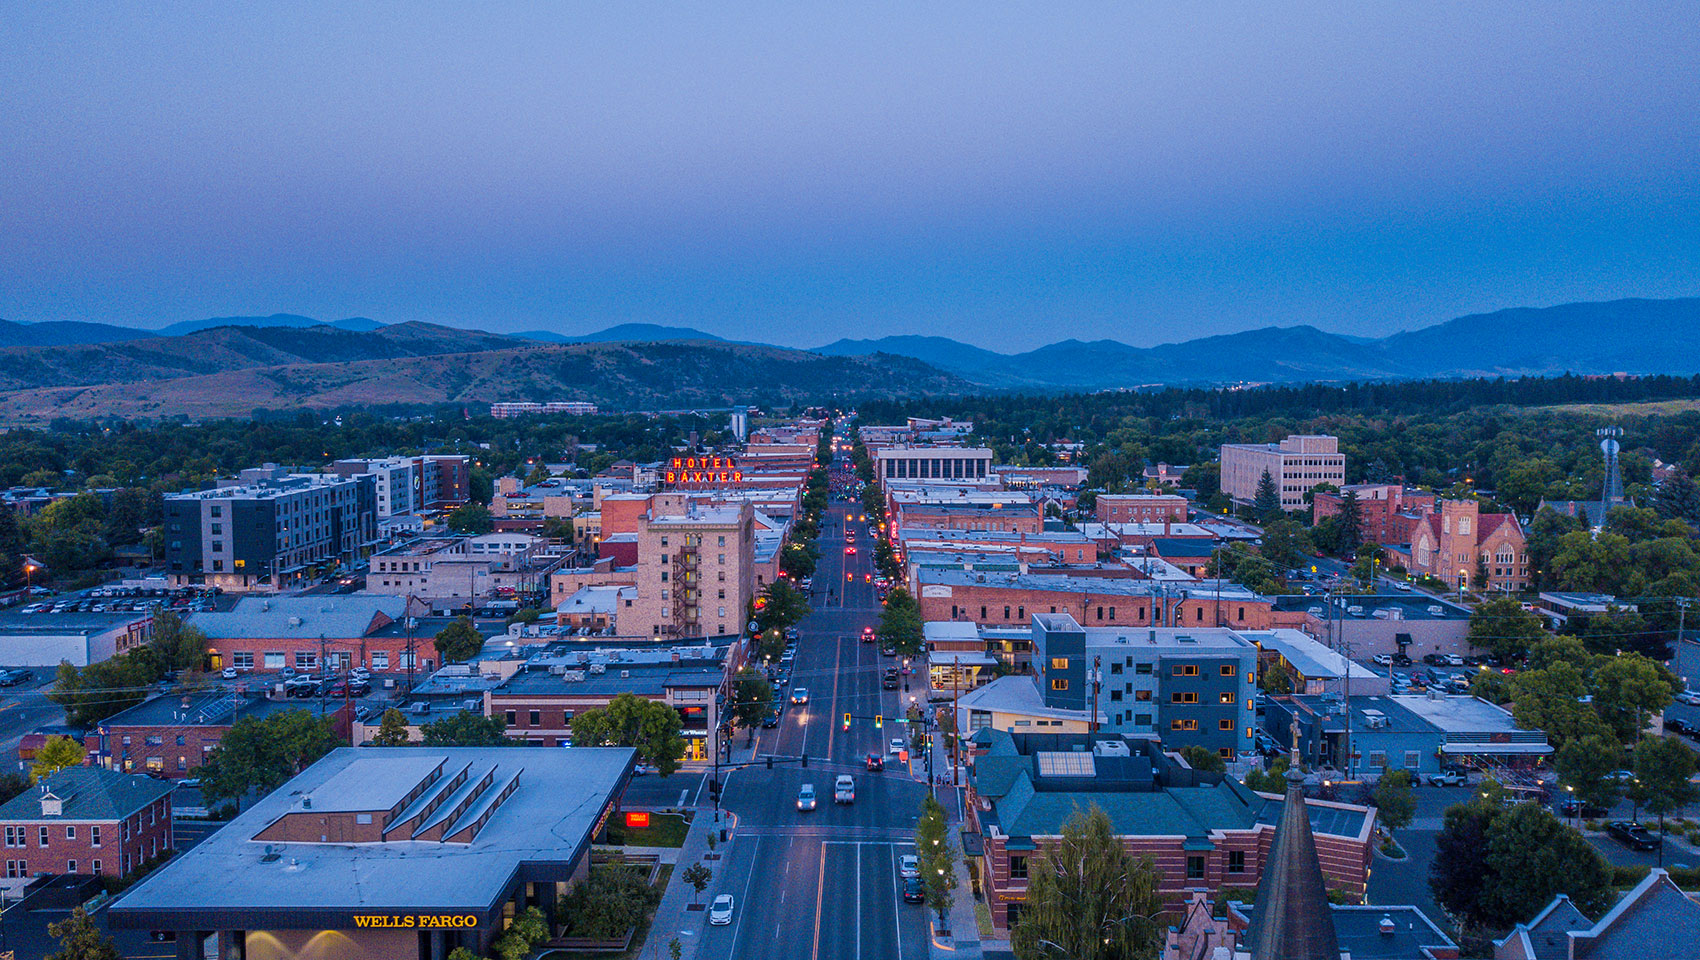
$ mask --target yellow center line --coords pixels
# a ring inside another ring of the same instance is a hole
[[[839,707],[838,690],[841,671],[841,664],[843,644],[843,639],[840,635],[835,641],[835,668],[834,672],[832,701],[834,711]],[[837,728],[830,723],[833,719],[829,714],[828,719],[829,723],[828,728],[829,732],[828,747],[826,756],[829,760],[833,756],[832,749]],[[803,752],[807,752],[806,737]]]
[[[818,847],[820,855],[820,861],[819,874],[817,880],[817,904],[811,960],[818,960],[819,952],[824,889],[824,872],[826,853],[825,845]]]

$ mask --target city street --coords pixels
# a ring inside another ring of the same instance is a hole
[[[897,859],[912,849],[912,833],[926,789],[924,769],[910,770],[886,750],[888,740],[905,737],[899,691],[882,691],[879,671],[895,662],[880,655],[877,645],[858,641],[862,627],[876,624],[880,605],[866,576],[874,571],[871,543],[859,523],[855,556],[843,553],[844,504],[835,504],[824,517],[814,613],[802,624],[791,687],[809,688],[810,703],[787,708],[779,728],[759,731],[755,764],[729,773],[722,805],[738,817],[738,841],[716,871],[729,880],[718,888],[736,896],[737,906],[731,925],[706,928],[699,956],[759,959],[921,958],[927,953],[927,909],[902,901]],[[855,777],[855,802],[847,806],[832,802],[833,782],[840,773]],[[811,813],[795,809],[800,786],[813,783],[820,802]],[[886,757],[884,772],[868,772],[864,761],[870,752]],[[823,602],[826,583],[840,588],[833,604]],[[854,715],[849,731],[841,726],[844,712]],[[883,729],[874,729],[874,716],[886,717]],[[796,760],[805,754],[810,760],[806,770]],[[776,758],[771,771],[764,765],[767,755]]]

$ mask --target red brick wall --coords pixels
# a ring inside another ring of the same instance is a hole
[[[217,667],[234,666],[236,652],[247,652],[253,656],[253,670],[266,670],[264,654],[268,652],[283,652],[285,666],[296,667],[296,652],[312,654],[316,659],[322,651],[332,655],[346,652],[351,666],[364,666],[373,670],[371,653],[382,650],[388,654],[388,672],[403,670],[401,656],[408,647],[406,635],[378,637],[327,638],[323,649],[318,638],[224,638],[208,641],[208,653],[218,655]],[[435,664],[437,655],[430,635],[419,635],[414,638],[415,654],[422,666],[429,659]]]
[[[923,621],[967,620],[984,625],[1026,625],[1034,613],[1070,613],[1084,626],[1152,626],[1152,607],[1162,602],[1152,598],[1014,588],[993,583],[951,586],[951,596],[928,596],[928,586],[922,586],[920,602]],[[1180,600],[1170,598],[1162,608],[1163,626],[1222,626],[1255,631],[1271,628],[1271,603],[1266,600],[1245,602],[1225,599],[1220,604],[1220,621],[1217,602],[1210,595]],[[1006,605],[1010,609],[1007,619],[1004,614]]]
[[[13,828],[22,828],[24,844],[20,846],[8,845],[1,849],[8,877],[31,876],[42,873],[57,875],[68,873],[70,861],[75,861],[77,873],[121,876],[149,857],[172,846],[171,801],[168,795],[123,820],[68,822],[57,818],[22,821],[7,821],[0,825],[2,836]],[[41,843],[43,827],[47,832],[47,844]],[[74,838],[66,838],[67,828],[75,832]],[[100,843],[95,846],[94,835],[98,828]]]
[[[1143,497],[1132,499],[1110,495],[1099,495],[1095,505],[1095,518],[1102,522],[1141,522],[1186,521],[1188,501],[1181,496]]]

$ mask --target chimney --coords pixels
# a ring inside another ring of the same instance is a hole
[[[1390,936],[1396,931],[1396,925],[1389,915],[1384,915],[1381,919],[1378,925],[1379,931],[1383,936]]]

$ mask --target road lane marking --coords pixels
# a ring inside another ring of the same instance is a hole
[[[686,806],[686,800],[690,793],[689,787],[681,790],[678,802],[678,806],[682,807]],[[701,783],[699,780],[698,791],[700,795]]]
[[[862,845],[857,845],[856,850],[857,855],[856,878],[856,955],[859,960],[862,956],[862,916],[860,906],[862,902]]]
[[[818,960],[819,956],[820,937],[824,892],[824,871],[826,855],[824,844],[821,848],[819,875],[817,879],[817,902],[811,960]]]
[[[750,869],[746,877],[745,885],[739,899],[745,904],[745,908],[737,910],[738,918],[733,930],[732,941],[735,953],[738,944],[742,921],[748,910],[748,892],[750,884],[756,871],[755,867],[758,862],[761,837],[757,836],[751,851]]]
[[[838,705],[838,692],[842,661],[843,639],[841,635],[836,640],[835,658],[832,699],[835,711]],[[829,724],[828,747],[826,753],[827,759],[831,759],[836,728]],[[804,752],[808,751],[805,737]]]

